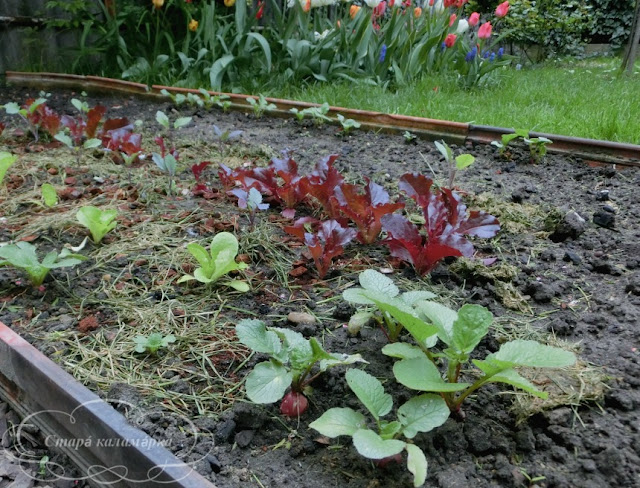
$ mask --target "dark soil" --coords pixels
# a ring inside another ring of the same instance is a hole
[[[365,328],[358,337],[349,337],[343,326],[352,311],[340,300],[330,301],[361,269],[396,267],[393,279],[447,291],[455,304],[474,303],[489,307],[502,326],[481,343],[480,354],[496,350],[504,336],[554,337],[576,346],[582,361],[582,378],[606,374],[607,386],[584,380],[584,392],[549,410],[537,411],[529,400],[518,395],[516,412],[512,396],[492,385],[465,403],[465,421],[448,420],[444,426],[415,438],[430,462],[426,487],[640,487],[640,177],[638,169],[617,170],[610,166],[591,167],[582,160],[548,155],[542,163],[532,164],[524,148],[516,148],[501,158],[491,146],[454,148],[477,156],[475,164],[456,178],[456,187],[465,192],[470,207],[485,209],[499,216],[503,229],[495,239],[475,242],[479,257],[498,257],[495,266],[476,269],[473,261],[443,263],[422,280],[408,267],[390,258],[385,247],[350,246],[325,282],[316,279],[313,263],[300,256],[302,248],[291,248],[291,259],[310,270],[284,284],[261,262],[252,263],[256,280],[270,283],[254,293],[224,296],[229,303],[281,326],[290,311],[310,311],[323,318],[320,326],[291,325],[307,336],[323,336],[327,350],[362,354],[370,363],[366,370],[386,381],[396,407],[409,398],[409,392],[393,384],[390,360],[379,352],[386,340],[378,329]],[[195,408],[180,413],[192,417],[202,436],[194,452],[186,458],[219,487],[257,486],[274,487],[363,487],[412,486],[405,464],[378,468],[357,454],[347,438],[326,442],[307,425],[332,406],[360,407],[344,381],[344,369],[333,369],[315,382],[309,410],[298,421],[281,418],[276,404],[264,407],[238,401],[228,410],[201,416]],[[179,108],[181,115],[194,115],[194,122],[178,136],[185,153],[201,144],[215,145],[211,127],[243,130],[244,160],[263,165],[283,148],[294,149],[297,161],[306,169],[328,154],[341,153],[336,165],[353,182],[367,176],[395,193],[398,176],[413,170],[430,175],[429,165],[438,172],[441,157],[431,142],[406,143],[401,136],[358,131],[347,137],[337,137],[336,126],[315,127],[282,119],[255,119],[247,114]],[[41,340],[51,330],[84,337],[95,332],[78,330],[79,318],[98,317],[103,330],[118,330],[116,312],[108,307],[78,308],[83,300],[99,302],[95,289],[105,271],[85,262],[81,279],[67,279],[68,269],[55,270],[44,291],[32,290],[15,269],[0,268],[0,319],[74,373],[64,345]],[[218,197],[211,200],[189,196],[136,200],[140,193],[127,185],[126,174],[104,175],[89,161],[80,172],[68,163],[69,188],[65,205],[86,203],[98,191],[136,211],[140,223],[146,213],[163,214],[200,208],[197,220],[185,220],[182,236],[185,244],[197,236],[208,239],[223,228],[247,233],[246,217],[220,195],[214,167],[205,173]],[[94,96],[88,101],[109,107],[108,115],[143,120],[148,131],[154,130],[156,110],[174,113],[172,105],[117,97]],[[25,175],[7,173],[8,190],[0,190],[0,241],[26,238],[29,233],[22,228],[1,226],[9,200],[47,179],[47,167]],[[153,422],[154,412],[164,409],[161,403],[117,385],[116,392],[83,377],[83,381],[104,396],[126,395],[152,412],[142,428],[157,438],[176,435],[176,426]],[[34,243],[48,249],[78,243],[79,229],[33,235]],[[17,152],[50,151],[48,144],[25,146],[26,138],[5,136],[0,145]],[[0,93],[0,104],[38,95],[36,90],[4,87]],[[70,92],[54,91],[48,104],[57,110],[73,113]],[[156,278],[140,266],[131,282],[140,287],[141,300],[148,300],[146,285]],[[126,254],[105,265],[113,278],[133,269]],[[179,189],[188,190],[194,182],[187,168],[179,174]],[[197,291],[171,282],[167,289],[174,297]],[[259,216],[266,221],[282,222],[275,210]],[[235,370],[243,358],[227,357],[228,370]],[[253,357],[237,374],[241,378],[260,358]],[[518,422],[518,414],[531,407],[534,414]],[[150,161],[132,171],[155,171]],[[17,121],[2,115],[11,132]],[[214,225],[203,217],[202,211],[212,212]],[[118,233],[107,238],[107,246],[118,241]],[[102,178],[102,190],[96,190],[95,177]],[[152,296],[159,304],[173,297]],[[239,312],[228,320],[248,317]],[[151,151],[151,136],[144,143]],[[91,255],[91,245],[81,252]]]

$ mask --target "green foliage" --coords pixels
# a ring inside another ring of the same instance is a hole
[[[77,212],[76,217],[80,224],[89,229],[94,244],[100,244],[104,236],[116,227],[117,223],[116,219],[117,215],[117,210],[113,209],[102,209],[92,206],[83,206]]]
[[[537,137],[535,138],[526,138],[524,141],[529,147],[531,158],[534,163],[538,163],[542,161],[547,152],[547,145],[552,143],[553,141],[545,137]]]
[[[309,107],[305,109],[301,110],[294,108],[290,109],[290,112],[294,114],[299,122],[301,121],[307,116],[313,120],[314,124],[320,125],[326,121],[332,121],[327,115],[330,109],[329,104],[325,102],[319,107]]]
[[[11,165],[13,165],[18,158],[17,156],[5,151],[0,151],[0,185],[3,183],[4,177],[7,171]]]
[[[4,105],[0,105],[8,115],[18,115],[26,125],[28,129],[32,134],[36,143],[39,139],[39,125],[35,123],[32,117],[38,107],[46,103],[46,98],[41,97],[34,100],[26,106],[22,107],[15,102],[9,102]]]
[[[615,50],[624,46],[628,39],[633,21],[633,17],[635,0],[587,0],[592,7],[591,11],[593,22],[591,33],[592,38],[599,42],[609,42]]]
[[[199,267],[195,269],[193,275],[185,275],[178,280],[178,283],[192,280],[196,280],[202,283],[209,284],[217,281],[222,277],[233,271],[242,270],[246,269],[247,265],[243,262],[237,263],[235,260],[239,249],[238,242],[235,236],[228,232],[222,232],[213,237],[209,251],[199,244],[194,242],[187,245],[187,249],[194,258],[198,261]],[[226,280],[221,282],[224,285],[229,286],[239,291],[244,292],[249,291],[249,286],[246,282],[238,280]]]
[[[447,188],[453,188],[455,178],[458,170],[462,170],[468,167],[474,163],[475,159],[471,154],[464,153],[459,155],[454,158],[451,148],[442,140],[440,141],[433,141],[437,148],[444,158],[445,167],[448,174]]]
[[[361,126],[360,122],[355,121],[354,119],[346,118],[341,114],[337,114],[337,119],[341,126],[343,135],[348,135],[352,130],[360,128]]]
[[[434,343],[436,330],[428,325],[419,315],[414,306],[418,301],[436,297],[433,293],[426,291],[412,291],[401,293],[391,279],[374,270],[366,270],[359,274],[360,287],[347,288],[343,293],[343,298],[352,304],[374,306],[381,313],[377,317],[371,313],[370,317],[376,318],[391,342],[397,341],[404,328],[410,331],[416,337],[420,337],[420,342],[430,348]]]
[[[275,110],[277,108],[275,104],[269,103],[266,99],[264,95],[260,94],[258,99],[251,97],[247,98],[246,100],[252,108],[255,117],[260,118],[267,112]]]
[[[239,322],[236,327],[236,333],[240,342],[254,351],[269,356],[269,360],[257,364],[246,379],[246,387],[247,395],[251,401],[262,404],[275,402],[282,398],[289,387],[294,391],[301,393],[306,386],[321,373],[332,367],[360,362],[364,362],[359,354],[354,355],[332,354],[326,352],[315,338],[305,339],[300,333],[287,329],[266,326],[260,319],[246,319]],[[317,366],[317,372],[312,374],[313,369]]]
[[[0,247],[0,266],[5,266],[9,265],[21,269],[26,272],[33,286],[37,287],[41,285],[51,269],[73,266],[88,259],[81,255],[73,253],[65,248],[59,253],[52,251],[47,254],[41,262],[38,259],[35,246],[27,242],[17,242],[19,243],[7,245]]]
[[[153,356],[156,356],[160,348],[167,348],[170,344],[175,342],[176,340],[175,336],[171,334],[164,337],[161,333],[152,333],[148,336],[139,335],[134,338],[135,346],[135,352],[140,353],[147,353]]]
[[[441,425],[448,419],[450,413],[446,403],[439,395],[425,394],[414,397],[398,408],[396,420],[388,421],[381,419],[391,412],[393,405],[392,397],[384,391],[384,387],[378,379],[363,371],[351,368],[346,374],[347,383],[374,420],[376,427],[375,431],[367,427],[366,419],[364,415],[350,408],[331,408],[319,418],[310,424],[311,428],[330,438],[346,435],[351,437],[356,450],[364,457],[377,460],[393,457],[405,450],[408,452],[407,467],[414,476],[414,486],[418,487],[424,484],[427,474],[427,462],[426,457],[420,448],[413,444],[397,439],[400,435],[412,440],[419,432],[428,432]]]
[[[58,202],[58,197],[57,193],[55,189],[51,184],[47,183],[43,183],[41,187],[41,193],[43,202],[45,206],[50,207],[54,207]]]

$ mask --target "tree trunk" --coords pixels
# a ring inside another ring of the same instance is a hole
[[[640,41],[640,0],[636,0],[634,19],[630,33],[629,43],[626,49],[621,69],[620,70],[628,74],[633,74],[634,65],[638,52],[638,45]]]

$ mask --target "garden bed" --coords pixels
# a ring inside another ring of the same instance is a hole
[[[245,401],[241,380],[259,359],[235,341],[234,325],[243,318],[256,318],[318,338],[329,351],[359,353],[370,363],[365,370],[384,380],[397,406],[408,398],[408,391],[392,382],[392,360],[379,352],[387,340],[379,329],[368,327],[352,338],[344,326],[354,310],[341,299],[341,292],[356,281],[358,272],[369,268],[385,270],[401,289],[428,289],[451,306],[473,303],[488,307],[496,317],[496,327],[481,343],[479,353],[493,352],[506,339],[523,338],[564,345],[577,351],[581,362],[569,370],[535,380],[552,395],[547,405],[493,384],[465,403],[465,421],[450,419],[441,427],[415,438],[429,460],[428,486],[639,486],[640,478],[639,386],[640,225],[640,172],[635,168],[589,167],[577,158],[550,156],[533,165],[525,148],[517,148],[500,157],[491,145],[455,149],[476,155],[476,162],[455,180],[470,207],[483,209],[499,217],[502,230],[493,240],[476,240],[477,257],[499,259],[489,267],[474,259],[442,263],[428,276],[420,277],[381,246],[351,245],[333,264],[333,270],[321,281],[303,250],[280,229],[287,221],[274,209],[258,213],[256,227],[250,229],[246,215],[221,190],[216,165],[264,164],[288,147],[304,171],[329,154],[340,153],[335,165],[352,183],[366,175],[396,195],[398,178],[406,172],[438,173],[440,155],[431,142],[406,143],[404,137],[359,131],[341,138],[336,127],[254,117],[249,114],[199,110],[114,96],[91,96],[86,101],[107,106],[109,116],[143,120],[145,151],[152,152],[156,110],[176,116],[193,116],[192,123],[174,134],[183,164],[177,176],[177,196],[166,195],[166,178],[148,159],[129,170],[98,151],[83,155],[79,167],[69,150],[46,140],[36,143],[12,130],[17,121],[4,115],[0,119],[10,125],[0,146],[21,156],[7,174],[0,195],[0,241],[21,240],[35,243],[42,252],[80,244],[88,232],[74,220],[78,207],[88,204],[118,209],[118,225],[99,246],[89,242],[80,252],[90,259],[73,268],[54,270],[41,289],[31,287],[21,273],[10,267],[0,268],[0,319],[104,398],[135,404],[146,411],[138,426],[157,439],[171,439],[169,448],[219,487],[252,486],[410,486],[411,477],[402,464],[380,469],[358,455],[348,439],[328,441],[307,425],[331,407],[359,406],[344,380],[344,369],[335,368],[314,382],[309,409],[299,420],[281,418],[276,405],[256,406]],[[197,240],[206,245],[220,230],[237,234],[251,291],[244,294],[223,287],[176,283],[193,262],[185,244]],[[134,337],[153,332],[175,336],[177,340],[156,357],[135,353]],[[200,196],[191,194],[194,182],[189,165],[212,160],[202,177],[212,191]],[[47,104],[61,113],[76,113],[69,101],[80,94],[55,90]],[[36,89],[3,88],[0,104],[38,96]],[[55,187],[61,201],[51,208],[41,205],[41,185],[46,181]],[[224,130],[243,130],[242,139],[222,145],[213,135],[213,124]],[[570,220],[567,231],[553,232],[571,209],[584,218]],[[304,320],[292,322],[291,312],[305,313]],[[193,420],[194,432],[189,430],[183,416]],[[184,447],[198,437],[193,450]]]

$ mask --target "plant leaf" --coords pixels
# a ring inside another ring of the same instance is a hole
[[[393,369],[394,375],[397,381],[407,387],[415,390],[431,392],[452,392],[462,390],[471,385],[464,383],[448,383],[443,380],[439,371],[435,365],[427,357],[418,358],[404,359],[394,364]]]
[[[423,451],[417,446],[413,444],[407,444],[406,449],[408,454],[407,465],[408,470],[414,475],[414,487],[417,488],[421,486],[425,483],[427,475],[428,463]]]
[[[393,405],[392,396],[384,392],[384,388],[379,380],[371,375],[361,370],[355,369],[349,369],[346,374],[346,378],[348,385],[365,407],[366,407],[376,420],[390,412]]]
[[[390,439],[385,440],[373,431],[368,429],[359,429],[353,435],[353,442],[359,454],[369,459],[381,459],[399,454],[405,448],[406,443],[400,440]]]
[[[401,359],[407,359],[414,358],[425,357],[425,353],[418,347],[404,342],[396,342],[385,345],[382,349],[382,353],[388,356]]]
[[[497,352],[486,357],[486,359],[493,359],[509,363],[515,366],[538,367],[559,368],[569,366],[574,364],[576,360],[575,354],[569,351],[556,347],[548,346],[532,340],[515,340],[503,344]]]
[[[309,424],[309,427],[313,428],[326,437],[333,438],[343,435],[353,436],[355,432],[363,428],[366,424],[364,415],[359,412],[355,411],[350,408],[338,408],[328,409],[320,418]]]
[[[282,346],[281,342],[276,332],[267,330],[265,324],[261,320],[255,319],[243,319],[236,326],[236,333],[240,342],[256,352],[273,355],[280,353]]]
[[[478,305],[466,304],[457,312],[457,318],[453,325],[453,333],[451,346],[463,355],[468,356],[487,333],[493,321],[493,315],[484,307]]]
[[[252,402],[263,404],[272,403],[277,401],[282,398],[292,382],[292,374],[282,365],[272,360],[257,364],[247,377],[245,384],[247,395]]]
[[[42,197],[44,202],[47,207],[52,207],[56,205],[58,201],[58,197],[57,193],[55,189],[51,184],[47,183],[43,183],[41,187],[41,191]]]
[[[408,438],[413,438],[419,432],[428,432],[445,423],[449,416],[450,410],[443,398],[441,396],[432,394],[425,394],[412,398],[404,404],[398,410],[398,418],[403,426],[403,434]]]
[[[398,296],[399,290],[391,279],[379,272],[372,269],[367,269],[359,274],[359,282],[364,289],[372,291],[376,291],[391,298]]]

